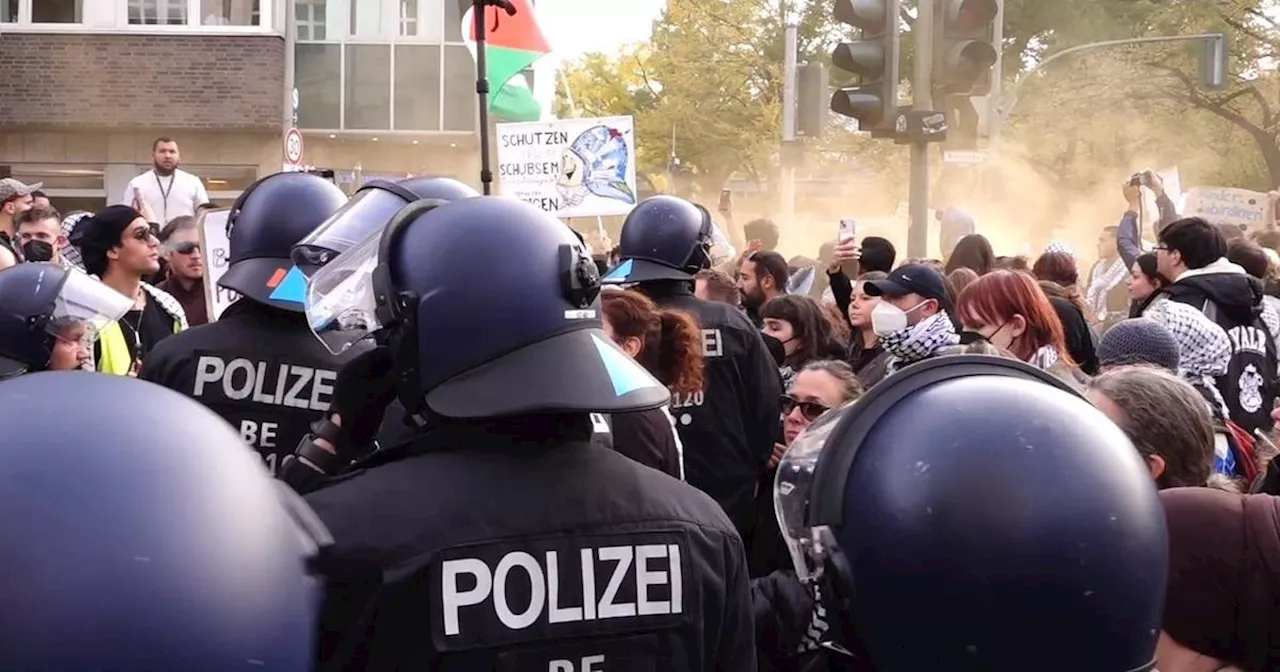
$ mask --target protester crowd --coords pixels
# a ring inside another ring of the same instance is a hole
[[[1153,656],[1162,672],[1237,669],[1252,672],[1280,665],[1280,635],[1273,586],[1280,566],[1280,469],[1271,437],[1280,392],[1280,235],[1179,217],[1157,179],[1146,187],[1125,186],[1128,206],[1117,226],[1101,227],[1097,249],[1086,255],[1055,242],[1034,258],[998,256],[971,217],[955,207],[939,215],[969,231],[943,241],[943,259],[901,259],[894,245],[882,237],[830,241],[811,259],[776,252],[783,231],[769,219],[743,226],[747,243],[740,256],[712,259],[709,230],[712,215],[700,206],[664,195],[641,202],[625,224],[618,249],[595,256],[595,269],[573,262],[555,277],[574,302],[563,314],[588,311],[601,281],[598,348],[625,358],[663,388],[670,400],[641,406],[593,406],[575,401],[564,408],[592,411],[592,440],[664,475],[660,490],[684,482],[715,500],[717,520],[723,520],[725,603],[700,606],[714,617],[723,646],[748,649],[667,669],[876,669],[840,638],[822,583],[805,571],[813,550],[787,523],[780,489],[806,438],[881,391],[931,366],[953,361],[1014,361],[1044,386],[1086,400],[1099,412],[1088,417],[1100,433],[1119,431],[1145,467],[1167,520],[1168,582],[1160,581],[1163,626]],[[155,168],[133,181],[123,201],[97,212],[63,216],[39,196],[38,186],[0,179],[0,357],[10,378],[30,371],[79,369],[152,380],[207,405],[231,424],[274,473],[308,498],[342,545],[361,525],[339,517],[355,500],[338,500],[339,491],[290,479],[285,464],[304,462],[324,477],[339,476],[354,461],[381,457],[420,412],[404,399],[402,386],[358,384],[357,365],[368,375],[372,355],[387,349],[333,348],[310,304],[280,297],[280,272],[301,264],[298,249],[325,249],[317,234],[361,215],[386,227],[395,209],[368,216],[374,198],[347,200],[334,189],[272,175],[230,208],[233,273],[222,283],[245,296],[215,322],[205,297],[198,213],[213,207],[198,180],[178,168],[178,151],[171,139],[155,142]],[[388,654],[403,629],[362,610],[405,607],[359,580],[341,584],[350,604],[330,602],[323,621],[319,660],[325,669],[398,669],[409,653]],[[44,307],[42,350],[19,347],[38,316],[20,309],[18,288],[54,271],[81,292],[95,319],[67,319],[68,289]],[[466,320],[486,320],[486,339],[502,331],[503,315],[483,315],[482,295],[462,292],[476,303],[466,313],[438,309],[426,320],[449,330],[450,354],[439,358],[424,350],[413,357],[443,368],[483,359],[467,355]],[[425,396],[448,417],[513,417],[538,407],[535,398],[505,405],[465,383],[470,370],[443,381],[457,386],[451,398]],[[1142,230],[1137,211],[1142,188],[1154,190],[1161,216],[1151,231]],[[571,365],[556,374],[523,361],[526,388],[582,373]],[[425,182],[383,188],[404,202],[422,198],[467,201],[469,193],[447,198],[418,189]],[[476,273],[470,283],[494,282],[493,292],[519,294],[511,272]],[[510,436],[529,441],[536,428],[556,433],[555,422],[524,424]],[[609,475],[620,493],[637,486],[615,465]],[[377,481],[386,492],[409,493],[411,480]],[[735,588],[750,580],[750,605],[734,604]],[[403,554],[424,536],[384,542]],[[309,279],[312,294],[327,286],[323,270]],[[455,503],[451,514],[485,528]],[[349,289],[352,265],[332,285]],[[468,416],[457,406],[495,404]],[[620,400],[635,389],[612,381]],[[249,385],[231,371],[242,360]],[[577,507],[549,490],[539,496]],[[1001,422],[1000,410],[976,421]],[[606,516],[609,506],[582,514]]]

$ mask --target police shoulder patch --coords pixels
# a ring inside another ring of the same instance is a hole
[[[647,633],[681,627],[702,611],[698,582],[693,579],[687,531],[674,529],[591,535],[563,535],[496,541],[448,548],[433,554],[426,572],[432,601],[431,632],[436,651],[447,652],[503,648],[534,643]]]

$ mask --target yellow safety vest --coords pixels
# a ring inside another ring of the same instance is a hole
[[[113,375],[128,375],[133,365],[133,360],[130,355],[122,329],[117,322],[110,322],[99,334],[100,356],[96,364],[96,370],[101,373],[105,373]],[[174,319],[174,333],[178,333],[182,330],[179,321]]]

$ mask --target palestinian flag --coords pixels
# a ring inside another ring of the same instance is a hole
[[[490,91],[488,99],[490,112],[503,121],[538,121],[541,116],[541,109],[521,73],[541,57],[550,52],[550,48],[536,20],[531,0],[511,0],[518,12],[512,17],[498,7],[484,7],[487,46],[486,61]],[[461,32],[474,57],[476,48],[476,36],[473,17],[473,3],[469,0],[456,0],[459,4],[462,21]]]

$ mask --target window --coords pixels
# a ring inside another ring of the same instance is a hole
[[[201,0],[200,7],[201,25],[214,26],[234,25],[239,26],[253,26],[260,25],[261,11],[259,0]]]
[[[83,0],[32,0],[32,23],[43,24],[70,23],[83,23]]]
[[[395,101],[394,125],[397,130],[426,130],[435,131],[440,129],[440,85],[441,49],[438,45],[396,45],[395,52],[394,97]]]
[[[468,47],[447,45],[444,48],[444,102],[443,131],[475,131],[477,127],[478,97],[475,91],[476,67]]]
[[[462,23],[462,13],[458,1],[445,0],[444,5],[444,41],[449,42],[459,43],[463,42]]]
[[[380,130],[390,128],[390,86],[391,82],[390,45],[347,45],[345,49],[345,128],[354,129]]]
[[[418,0],[400,0],[399,5],[399,36],[414,36],[418,35],[419,29],[419,19],[418,15],[419,5]]]
[[[305,41],[318,41],[328,39],[329,35],[326,29],[327,19],[327,11],[326,0],[295,0],[295,22],[298,40]]]
[[[299,94],[298,125],[303,128],[336,129],[341,127],[341,105],[342,45],[336,44],[297,44],[295,54],[295,84]]]
[[[188,21],[187,16],[188,0],[128,0],[128,24],[133,25],[187,25]]]
[[[0,23],[16,23],[18,19],[18,0],[0,0]]]
[[[384,0],[348,0],[350,7],[350,21],[348,33],[352,37],[377,38],[383,35],[383,27],[384,11],[388,3]]]
[[[399,23],[398,38],[411,38],[411,41],[435,43],[442,42],[444,38],[441,23],[444,17],[444,4],[456,5],[459,0],[394,0],[398,8]]]

